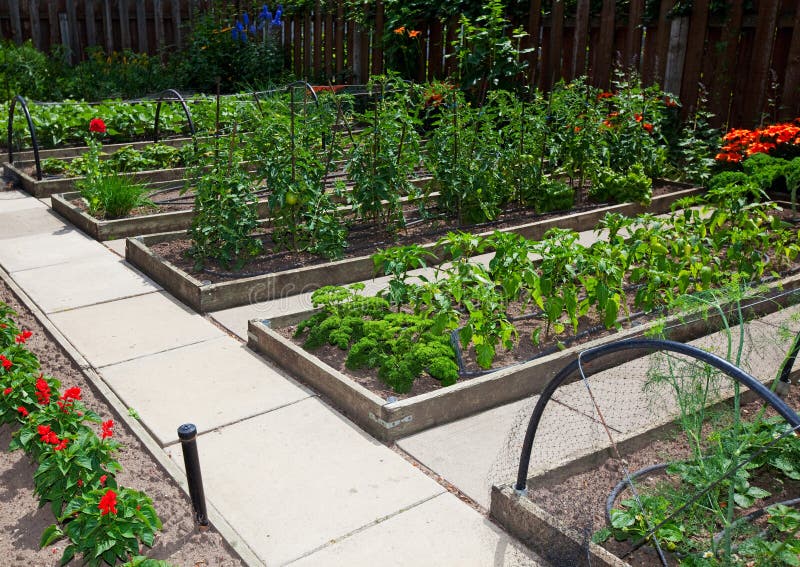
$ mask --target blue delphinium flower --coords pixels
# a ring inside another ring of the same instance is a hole
[[[282,5],[279,4],[276,11],[275,15],[272,21],[272,25],[275,26],[281,26],[282,24],[281,20],[282,12]]]
[[[249,27],[250,23],[249,18],[249,16],[247,12],[246,11],[243,15],[243,23],[245,27]]]

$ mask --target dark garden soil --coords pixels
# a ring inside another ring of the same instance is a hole
[[[450,231],[461,230],[475,232],[487,232],[561,216],[567,213],[576,213],[609,205],[605,203],[590,203],[584,192],[575,199],[580,205],[568,211],[539,214],[528,208],[510,208],[495,221],[470,225],[458,225],[456,220],[422,219],[415,205],[406,205],[404,215],[407,226],[398,232],[387,232],[385,224],[380,222],[351,224],[349,228],[348,246],[344,254],[345,259],[368,256],[381,249],[393,246],[433,243]],[[202,271],[195,270],[194,261],[187,255],[193,244],[189,237],[151,245],[152,251],[163,259],[200,279],[215,283],[241,278],[268,274],[310,266],[323,264],[329,261],[323,257],[305,252],[289,251],[274,239],[272,229],[267,228],[255,234],[261,241],[266,253],[251,260],[240,271],[231,271],[210,260]],[[675,192],[676,187],[666,184],[654,186],[653,197]]]
[[[539,485],[528,483],[528,496],[536,504],[546,511],[554,515],[567,525],[580,530],[590,525],[595,532],[606,526],[604,511],[606,499],[616,484],[622,480],[626,469],[630,473],[651,465],[687,458],[691,455],[682,432],[677,432],[673,435],[667,435],[632,453],[623,455],[623,462],[616,458],[610,458],[586,472],[572,476],[560,482],[544,482]],[[752,477],[750,483],[771,492],[771,496],[751,508],[736,511],[737,518],[759,508],[800,496],[800,483],[765,470]],[[653,546],[644,546],[624,559],[635,567],[649,567],[660,564]],[[602,545],[616,555],[621,557],[631,548],[631,541],[618,542],[612,537]],[[795,411],[800,412],[800,387],[795,380],[785,401]],[[745,420],[758,414],[763,404],[757,400],[742,405],[742,413]],[[665,476],[658,472],[639,479],[639,487],[652,486],[664,480]],[[630,497],[629,491],[624,491],[616,502]],[[676,565],[678,560],[667,554],[670,565]],[[776,415],[773,409],[768,408],[764,416]],[[706,433],[711,432],[711,426],[706,426]]]
[[[153,549],[144,548],[142,553],[152,558],[165,560],[178,567],[190,566],[229,567],[245,565],[220,535],[213,528],[201,534],[194,525],[190,500],[95,390],[79,368],[47,333],[31,313],[0,279],[0,301],[7,303],[19,314],[16,318],[20,327],[33,331],[33,336],[27,344],[40,360],[43,371],[61,381],[62,387],[81,387],[84,404],[105,419],[114,418],[114,437],[123,445],[117,457],[124,470],[116,476],[120,485],[143,491],[152,498],[157,512],[163,523],[163,531],[157,533]],[[57,566],[66,543],[64,539],[40,551],[38,544],[42,532],[55,521],[49,506],[40,509],[33,490],[34,463],[21,451],[7,452],[12,433],[16,428],[4,424],[0,429],[0,565],[17,566]],[[68,565],[81,565],[77,558]]]

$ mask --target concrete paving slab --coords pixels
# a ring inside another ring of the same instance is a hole
[[[22,191],[16,190],[0,191],[0,214],[23,210],[41,208],[43,204],[33,197]]]
[[[135,408],[145,425],[162,445],[177,442],[177,429],[182,423],[195,422],[201,432],[207,431],[294,403],[311,396],[310,392],[279,374],[260,358],[232,338],[223,337],[104,367],[100,372],[104,379],[128,407]]]
[[[101,367],[224,336],[226,335],[211,323],[173,299],[167,292],[154,292],[149,294],[51,314],[51,320],[94,367]]]
[[[206,496],[261,558],[269,565],[281,565],[304,556],[319,547],[444,492],[443,488],[394,452],[368,436],[316,398],[309,399],[202,435],[197,439]],[[167,449],[173,459],[182,466],[181,446],[172,446]],[[197,425],[205,423],[198,418]]]
[[[102,256],[78,260],[70,263],[14,272],[11,275],[27,292],[43,311],[50,313],[153,292],[162,288],[135,270],[131,266],[110,254],[106,254]]]
[[[37,234],[61,234],[71,229],[59,217],[39,203],[36,207],[17,208],[6,211],[4,205],[15,201],[1,201],[0,206],[0,239],[17,238]],[[31,198],[35,202],[39,202]]]
[[[410,436],[397,442],[398,446],[464,492],[484,508],[489,508],[491,485],[506,482],[514,478],[527,422],[538,399],[537,396],[486,411],[479,414]],[[532,468],[559,463],[572,454],[583,453],[586,449],[604,447],[607,441],[598,423],[579,413],[557,403],[550,403],[545,411],[536,438]]]
[[[6,271],[12,272],[65,263],[84,258],[106,256],[108,252],[103,246],[75,230],[66,230],[56,235],[46,233],[31,235],[19,238],[0,239],[0,263]]]
[[[460,502],[453,494],[445,493],[343,539],[334,541],[317,552],[291,563],[292,567],[376,565],[383,567],[405,567],[411,565],[452,565],[461,567],[510,566],[535,566],[540,564],[530,551],[525,549],[478,512]]]
[[[117,239],[103,242],[102,244],[109,249],[122,258],[125,258],[126,239]]]

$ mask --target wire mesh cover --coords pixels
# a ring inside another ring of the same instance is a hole
[[[796,533],[776,529],[781,515],[793,518],[800,492],[800,438],[793,435],[785,420],[753,396],[748,396],[734,379],[704,363],[678,353],[636,353],[643,356],[620,365],[618,354],[584,364],[558,388],[544,410],[533,444],[527,486],[529,499],[574,532],[581,545],[558,546],[551,541],[534,543],[535,549],[556,566],[592,564],[589,548],[593,538],[632,565],[687,564],[695,565],[746,564],[753,560],[783,565],[781,554],[797,554]],[[692,344],[725,358],[768,385],[776,377],[800,329],[800,309],[794,307],[736,326],[729,313],[721,329]],[[490,476],[493,484],[507,483],[514,475],[524,435],[537,397],[525,403]],[[785,402],[796,411],[800,410],[800,392],[794,386]],[[767,514],[758,512],[777,503],[789,504],[790,510],[772,507]],[[606,503],[616,486],[618,492],[612,500],[609,524]],[[736,522],[748,514],[757,516]]]

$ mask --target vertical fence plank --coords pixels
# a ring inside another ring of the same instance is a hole
[[[793,118],[800,114],[800,6],[796,6],[794,15],[792,37],[788,55],[787,68],[784,80],[784,86],[781,99],[782,103],[779,113],[779,117],[783,120],[788,120]]]
[[[30,0],[30,12],[31,38],[35,47],[38,49],[43,49],[42,40],[40,18],[39,9],[40,11],[40,5],[39,0]]]
[[[85,24],[86,34],[86,40],[87,46],[93,46],[97,45],[97,39],[95,15],[95,0],[85,0],[84,5]]]
[[[291,40],[293,48],[293,72],[299,77],[303,77],[302,60],[302,47],[301,36],[302,38],[301,20],[298,15],[292,15],[292,36]]]
[[[614,53],[615,25],[615,0],[604,0],[601,11],[600,32],[598,49],[596,53],[594,69],[593,85],[606,90],[609,86]]]
[[[333,73],[333,58],[334,42],[333,15],[329,8],[328,10],[327,8],[324,19],[324,76],[326,81],[331,80]]]
[[[343,0],[337,0],[336,24],[335,43],[335,66],[337,79],[341,81],[341,77],[344,67],[344,32],[345,26],[344,17]]]
[[[428,75],[428,80],[432,80],[440,78],[442,74],[443,44],[443,36],[442,21],[436,20],[431,25],[429,54]]]
[[[155,35],[155,48],[157,53],[162,53],[165,42],[164,12],[163,7],[162,0],[153,0],[153,15]]]
[[[182,46],[181,13],[181,4],[180,0],[171,0],[171,14],[174,42],[175,45],[179,50]]]
[[[148,53],[148,35],[147,30],[146,7],[145,0],[136,0],[137,38],[138,51],[141,53]]]
[[[9,13],[12,32],[12,38],[15,43],[20,44],[23,42],[21,14],[21,9],[19,0],[9,0]]]
[[[527,54],[529,84],[534,85],[537,79],[537,70],[540,64],[539,57],[539,46],[541,42],[540,32],[541,22],[541,0],[530,0],[528,26],[527,30],[528,36],[525,43],[525,47],[533,50]]]
[[[303,16],[303,30],[302,34],[303,38],[303,76],[306,80],[310,80],[312,75],[311,66],[311,53],[312,39],[311,18],[310,9],[306,6]]]
[[[117,0],[120,25],[120,29],[121,49],[130,49],[131,43],[129,17],[128,0]]]
[[[731,4],[720,41],[722,50],[715,69],[715,78],[714,87],[711,92],[710,109],[721,123],[728,123],[729,119],[733,81],[736,71],[737,54],[738,50],[744,10],[744,0],[733,0]]]
[[[571,76],[574,77],[584,75],[586,71],[587,46],[589,34],[589,16],[590,0],[578,0],[575,20],[576,20],[574,40],[574,48],[571,66]]]
[[[657,37],[654,58],[653,73],[650,78],[651,82],[656,82],[663,86],[665,79],[665,74],[670,33],[671,22],[668,18],[669,12],[675,4],[675,0],[662,0],[660,4],[658,24],[656,33]]]
[[[69,28],[69,36],[70,60],[74,63],[82,59],[83,53],[78,24],[76,0],[66,0],[67,21]]]
[[[323,37],[322,22],[322,13],[320,0],[316,0],[314,7],[314,16],[313,41],[314,45],[313,58],[313,73],[315,77],[319,77],[323,76],[323,65],[322,42]]]
[[[371,70],[371,74],[376,75],[383,73],[383,46],[384,24],[384,5],[382,0],[377,0],[375,8],[375,23],[373,31],[372,44],[372,51],[371,55],[372,61]]]
[[[773,47],[779,4],[780,0],[760,0],[758,11],[757,24],[751,61],[749,77],[745,94],[744,108],[745,112],[743,119],[745,123],[754,124],[759,122],[764,106],[766,89],[769,78],[769,70]]]
[[[633,67],[639,69],[641,62],[642,20],[641,22],[644,6],[644,0],[630,0],[628,21],[625,38],[625,46],[623,58],[623,65],[627,67]]]
[[[111,2],[111,0],[103,0],[103,32],[104,38],[103,42],[105,47],[106,54],[110,54],[114,49],[113,20]]]
[[[553,0],[551,17],[550,36],[548,55],[544,60],[541,85],[543,90],[550,90],[560,74],[563,39],[564,15],[564,0]]]
[[[683,115],[686,116],[695,110],[698,93],[698,83],[700,79],[703,56],[705,49],[705,42],[708,20],[710,0],[695,0],[689,26],[689,33],[687,41],[684,68],[680,91],[681,101],[683,105]]]
[[[670,26],[670,30],[664,81],[664,90],[679,97],[681,93],[681,88],[688,36],[689,26],[689,17],[682,17],[673,19]]]
[[[49,31],[50,47],[51,49],[59,43],[59,30],[60,30],[58,17],[57,4],[57,0],[48,0],[48,15]]]

